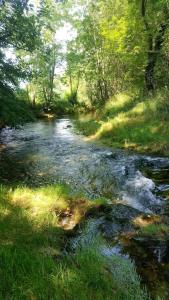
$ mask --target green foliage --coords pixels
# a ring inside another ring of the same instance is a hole
[[[35,116],[33,111],[31,109],[30,104],[26,98],[26,97],[25,93],[15,96],[12,91],[10,94],[8,89],[6,89],[6,93],[5,91],[3,94],[1,89],[0,100],[0,128],[7,125],[10,126],[15,126],[18,124],[22,124],[25,122],[31,121],[35,120]]]
[[[1,3],[0,16],[0,32],[1,30],[0,39],[0,104],[1,113],[0,126],[8,124],[14,125],[17,121],[18,117],[18,122],[30,119],[30,112],[26,103],[26,101],[19,101],[15,93],[19,83],[19,79],[22,79],[26,77],[26,71],[21,65],[19,57],[14,60],[7,58],[5,54],[6,50],[13,51],[13,52],[19,49],[23,49],[27,51],[33,51],[35,46],[38,41],[38,31],[35,18],[31,13],[31,8],[26,1],[21,1],[4,1]]]
[[[69,102],[71,106],[72,105],[73,106],[77,104],[77,91],[73,90],[73,91],[65,93],[65,97],[64,95],[65,100]]]
[[[1,23],[0,52],[0,90],[1,94],[14,92],[21,79],[27,78],[27,94],[33,107],[41,104],[47,108],[51,108],[56,98],[62,99],[62,95],[69,89],[66,99],[74,106],[78,107],[78,101],[83,101],[95,108],[102,106],[115,94],[128,90],[151,91],[158,88],[168,88],[168,65],[169,11],[167,0],[154,1],[150,0],[133,1],[105,1],[97,1],[90,0],[86,3],[82,0],[77,3],[51,0],[40,1],[35,10],[27,1],[19,0],[17,1],[6,1],[2,2],[0,14]],[[72,34],[68,34],[66,43],[56,42],[56,31],[67,26],[72,30]],[[16,59],[12,60],[5,57],[6,48],[14,53]],[[56,72],[62,65],[61,75]]]
[[[168,3],[164,0],[158,1],[123,1],[123,2],[111,0],[106,2],[101,0],[96,2],[91,0],[86,5],[81,0],[81,8],[84,13],[81,19],[81,9],[75,11],[72,20],[72,25],[76,28],[77,34],[74,44],[79,55],[78,60],[81,65],[82,75],[81,81],[85,79],[86,87],[86,92],[91,102],[95,107],[98,103],[102,105],[111,97],[118,92],[130,89],[148,90],[160,87],[168,86],[168,41],[168,31],[169,9]],[[74,65],[77,59],[70,59],[68,64],[67,73]]]
[[[24,49],[30,51],[34,50],[35,44],[37,40],[36,40],[38,33],[36,30],[36,23],[35,16],[31,12],[31,7],[28,3],[28,1],[22,0],[13,1],[9,0],[7,1],[2,1],[1,5],[0,16],[1,24],[4,26],[1,26],[1,33],[0,44],[2,48],[13,47],[19,49]]]
[[[75,109],[71,104],[70,102],[65,99],[66,100],[58,100],[53,102],[52,105],[52,111],[57,112],[55,113],[59,115],[64,114],[69,114],[74,113]]]

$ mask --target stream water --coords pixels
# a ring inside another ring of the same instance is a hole
[[[70,184],[72,188],[81,191],[94,200],[96,197],[106,197],[109,207],[96,216],[88,219],[88,230],[90,237],[96,231],[100,233],[105,239],[105,244],[102,248],[103,254],[110,256],[114,253],[128,257],[135,261],[138,273],[140,274],[143,284],[147,285],[154,299],[159,295],[165,299],[169,299],[169,236],[161,237],[142,237],[133,234],[134,230],[131,221],[141,216],[148,218],[157,214],[167,219],[169,214],[167,200],[164,195],[169,189],[169,158],[153,157],[129,153],[125,151],[116,149],[113,150],[93,143],[86,142],[83,136],[77,134],[74,128],[73,120],[66,118],[50,121],[39,121],[35,123],[30,123],[16,129],[5,128],[1,131],[0,138],[0,144],[4,144],[0,152],[0,182],[7,184],[25,184],[29,186],[43,186],[47,184],[62,182]],[[72,242],[72,246],[76,247],[80,234],[78,238]]]

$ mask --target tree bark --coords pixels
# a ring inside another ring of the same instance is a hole
[[[73,92],[73,88],[72,77],[71,72],[69,74],[69,78],[70,90],[71,96]]]
[[[47,92],[44,85],[43,86],[43,93],[46,105],[47,108],[48,105],[48,99]]]
[[[148,61],[147,64],[145,71],[145,76],[146,86],[148,91],[154,90],[155,87],[154,82],[154,70],[160,51],[162,47],[165,31],[167,26],[165,25],[167,24],[162,24],[164,25],[161,25],[157,35],[155,39],[153,44],[153,40],[152,38],[149,42]]]
[[[35,93],[34,93],[32,101],[32,103],[33,109],[36,105],[36,98]]]
[[[145,70],[145,81],[146,87],[148,91],[153,91],[155,87],[154,80],[154,71],[158,57],[159,54],[162,47],[165,31],[167,27],[167,23],[161,24],[159,28],[159,30],[156,36],[157,37],[153,37],[150,30],[149,25],[146,18],[146,10],[147,0],[142,0],[141,11],[145,26],[145,28],[148,34],[148,51],[147,64]]]
[[[50,76],[50,86],[49,101],[49,106],[50,104],[51,103],[53,99],[53,95],[54,81],[55,72],[56,62],[55,57],[54,60]]]

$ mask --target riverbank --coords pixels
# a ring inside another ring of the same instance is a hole
[[[141,153],[145,153],[169,156],[169,114],[168,95],[161,92],[161,93],[147,97],[125,94],[120,94],[110,99],[102,109],[98,109],[93,115],[88,115],[80,117],[75,123],[78,130],[88,137],[88,140],[94,140],[113,148],[119,148],[130,149]]]
[[[11,96],[9,93],[8,97],[6,96],[3,97],[0,102],[0,129],[6,126],[14,126],[28,122],[30,122],[36,119],[36,112],[31,108],[30,104],[27,100],[17,97],[16,97],[12,94]]]
[[[16,128],[6,128],[2,130],[0,138],[5,147],[1,149],[0,181],[3,185],[0,194],[1,199],[0,238],[2,252],[0,259],[4,264],[0,266],[5,277],[0,298],[5,299],[29,299],[33,297],[37,299],[55,299],[55,295],[59,295],[56,299],[76,299],[77,293],[81,299],[136,299],[136,290],[140,293],[140,277],[142,287],[146,286],[153,299],[168,297],[168,251],[169,247],[168,238],[169,226],[167,201],[169,160],[165,158],[161,158],[137,155],[131,155],[127,152],[115,149],[110,152],[109,148],[86,142],[83,136],[77,134],[74,125],[74,119],[64,117],[53,121],[39,120]],[[68,186],[56,184],[63,182]],[[15,269],[19,270],[16,277]],[[139,299],[145,299],[142,295]]]
[[[3,101],[1,101],[0,106],[0,129],[1,129],[7,126],[14,127],[18,125],[33,121],[40,119],[54,119],[59,116],[59,117],[63,115],[75,115],[77,109],[78,110],[79,110],[80,104],[76,106],[70,105],[72,104],[65,100],[58,100],[53,103],[49,109],[44,109],[44,104],[38,104],[38,103],[34,106],[32,106],[30,102],[25,97],[17,97],[14,95],[10,96],[9,94],[9,97],[4,97]]]
[[[66,246],[68,243],[69,237],[73,234],[73,230],[82,219],[87,211],[93,208],[97,209],[101,204],[100,200],[92,202],[82,197],[82,195],[73,195],[67,187],[62,185],[55,185],[37,188],[19,187],[14,188],[0,187],[0,245],[0,266],[1,274],[3,274],[0,287],[0,299],[58,299],[56,300],[68,299],[72,300],[79,299],[96,299],[100,300],[105,299],[130,299],[137,300],[147,299],[147,294],[140,287],[140,282],[134,266],[132,262],[119,256],[112,256],[111,261],[103,257],[99,252],[97,248],[97,238],[85,246],[81,245],[76,252],[65,253]],[[109,265],[114,266],[114,271],[110,270]],[[127,273],[127,277],[123,275]]]

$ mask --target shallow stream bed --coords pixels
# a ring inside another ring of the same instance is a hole
[[[96,214],[87,217],[85,227],[86,242],[97,234],[102,236],[104,243],[99,247],[103,255],[110,256],[115,253],[134,260],[138,272],[142,279],[142,283],[146,285],[154,299],[158,296],[169,300],[169,232],[167,228],[169,224],[169,159],[165,158],[134,154],[118,149],[113,150],[93,143],[86,142],[83,136],[75,132],[73,120],[66,118],[50,121],[39,121],[35,123],[30,123],[16,129],[4,128],[0,134],[0,183],[11,186],[20,184],[30,186],[43,186],[54,183],[63,182],[70,185],[72,189],[84,193],[94,201],[99,197],[107,198],[107,206]],[[150,224],[160,224],[160,222],[165,223],[162,228],[161,233],[151,232],[140,234],[140,228]],[[75,237],[71,239],[70,244],[72,251],[77,247],[80,240],[84,239],[83,230],[79,230]]]

